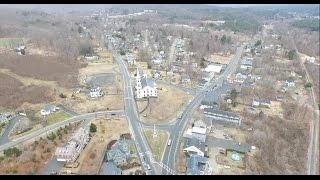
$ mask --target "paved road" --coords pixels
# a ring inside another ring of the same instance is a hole
[[[135,141],[138,153],[144,169],[147,169],[144,165],[145,163],[150,165],[151,169],[146,171],[147,173],[152,175],[156,174],[156,170],[154,166],[153,159],[153,157],[148,156],[150,155],[144,156],[144,155],[150,152],[151,152],[150,148],[145,137],[143,133],[142,125],[140,124],[139,117],[134,97],[133,91],[133,87],[131,84],[130,75],[126,66],[121,56],[116,52],[114,52],[110,44],[109,45],[108,49],[112,52],[115,59],[119,65],[121,74],[122,74],[124,82],[124,94],[124,103],[125,107],[124,108],[129,124],[131,134],[132,134]]]
[[[2,145],[7,143],[11,140],[9,140],[9,135],[14,126],[18,121],[20,117],[18,116],[13,117],[9,122],[9,126],[8,124],[7,126],[4,131],[4,132],[0,138],[0,145]]]
[[[21,137],[15,139],[11,141],[0,146],[0,151],[2,151],[8,148],[10,148],[18,145],[25,142],[39,138],[45,136],[49,133],[61,127],[62,126],[68,125],[70,123],[74,123],[80,121],[84,121],[103,116],[114,114],[123,114],[123,111],[101,111],[103,112],[98,112],[85,114],[77,116],[72,117],[66,120],[53,124],[35,131],[29,133]]]
[[[175,169],[175,165],[176,155],[179,148],[180,140],[184,130],[185,130],[188,120],[190,120],[193,113],[200,104],[203,98],[204,98],[207,91],[215,87],[220,87],[230,74],[234,73],[240,60],[242,54],[243,48],[244,47],[239,47],[235,55],[230,62],[226,69],[220,76],[218,80],[213,83],[210,83],[205,86],[204,90],[201,91],[196,94],[192,101],[188,104],[183,113],[181,119],[178,119],[177,123],[174,126],[170,134],[170,138],[172,143],[171,146],[166,146],[165,152],[164,155],[163,164],[164,164],[174,170]],[[166,174],[168,173],[165,170],[161,173]],[[220,95],[218,94],[214,94],[218,96]],[[213,93],[215,92],[214,90]]]

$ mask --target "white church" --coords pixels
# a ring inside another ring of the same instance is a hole
[[[157,89],[156,84],[152,79],[148,79],[146,74],[143,73],[142,69],[138,68],[137,67],[136,85],[136,94],[138,99],[140,98],[153,97],[157,97]]]

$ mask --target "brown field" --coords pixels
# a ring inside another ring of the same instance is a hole
[[[211,54],[211,58],[209,60],[214,63],[227,64],[229,64],[230,60],[233,56],[233,55],[228,56],[224,56],[216,54],[212,55]]]
[[[118,110],[123,108],[123,100],[122,95],[106,95],[98,99],[94,100],[88,99],[85,94],[81,94],[76,96],[81,98],[76,101],[72,102],[68,104],[68,106],[78,113],[83,113],[101,111],[108,110]]]
[[[176,164],[176,168],[178,173],[185,173],[186,171],[186,165],[187,161],[186,156],[183,152],[183,146],[181,143],[180,146],[178,153],[178,159]]]
[[[76,64],[70,65],[64,64],[60,62],[57,58],[53,57],[46,57],[27,55],[28,56],[8,55],[1,55],[0,60],[0,67],[4,68],[9,69],[14,73],[18,75],[23,76],[29,77],[41,80],[52,81],[56,81],[61,86],[68,87],[72,87],[79,83],[77,81],[78,68],[81,66]]]
[[[18,107],[25,102],[36,104],[37,103],[45,103],[49,102],[54,101],[55,97],[55,94],[46,87],[42,86],[38,86],[34,85],[24,86],[21,82],[14,78],[5,74],[1,73],[0,74],[0,106],[2,106],[8,108],[16,108]]]
[[[175,118],[176,118],[178,114],[188,102],[191,98],[191,95],[189,95],[181,90],[164,85],[159,85],[157,89],[162,88],[162,90],[158,90],[158,97],[156,98],[150,99],[150,105],[146,111],[143,113],[148,115],[145,119],[146,121],[154,123],[161,123],[170,121]],[[141,105],[137,106],[142,108],[145,106]],[[137,102],[138,105],[140,102]],[[151,114],[150,111],[150,107],[151,109]],[[143,109],[138,109],[141,110]]]
[[[119,139],[119,138],[121,134],[130,133],[129,129],[128,124],[126,120],[122,118],[119,119],[111,120],[102,119],[96,120],[95,119],[92,123],[96,124],[97,126],[97,131],[90,141],[85,150],[80,156],[78,161],[80,162],[79,169],[75,172],[79,174],[87,174],[85,175],[93,174],[93,175],[98,173],[100,168],[100,162],[102,161],[105,154],[107,145],[110,141]]]

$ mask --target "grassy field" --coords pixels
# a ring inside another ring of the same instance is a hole
[[[60,111],[58,112],[52,113],[46,117],[46,118],[48,125],[61,121],[65,120],[71,117],[72,116],[67,113],[62,111]]]
[[[192,96],[181,90],[164,85],[158,85],[158,89],[162,87],[162,90],[158,90],[158,97],[156,98],[150,99],[150,104],[148,108],[148,109],[143,113],[148,115],[147,116],[145,120],[148,122],[155,123],[162,123],[170,121],[175,118],[176,118],[178,114],[188,102],[191,98]],[[138,107],[145,107],[142,105],[138,105]],[[137,102],[138,104],[141,102]],[[151,107],[151,112],[150,110]]]
[[[165,146],[167,145],[168,134],[164,132],[157,132],[157,137],[153,138],[153,130],[146,130],[145,133],[147,140],[150,146],[152,152],[156,161],[160,161],[163,153],[164,153]]]
[[[14,47],[18,45],[23,43],[23,39],[19,38],[0,38],[0,48],[9,48]]]

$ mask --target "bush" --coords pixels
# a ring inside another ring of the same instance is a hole
[[[61,98],[67,98],[65,97],[67,96],[62,93],[60,93],[59,96]]]
[[[290,50],[288,53],[288,57],[291,61],[292,60],[296,57],[296,51],[294,50]]]
[[[312,83],[308,82],[307,84],[306,82],[305,88],[311,88],[312,87]]]
[[[52,132],[51,134],[47,136],[47,139],[53,141],[55,140],[56,136],[56,134]]]
[[[10,157],[14,156],[17,157],[21,155],[22,153],[22,151],[15,147],[11,148],[4,150],[4,154],[6,157]]]
[[[90,132],[93,133],[97,131],[97,126],[95,124],[91,123],[90,128]]]

